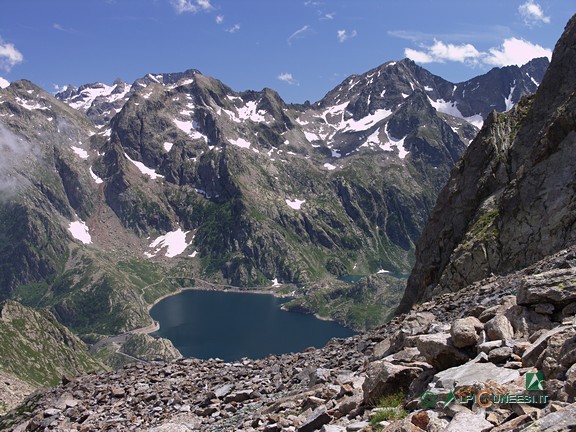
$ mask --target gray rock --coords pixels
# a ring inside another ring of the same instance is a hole
[[[568,396],[574,400],[576,397],[576,363],[570,367],[566,373],[566,379],[565,383],[564,390]]]
[[[349,432],[361,431],[370,425],[370,423],[366,421],[360,421],[362,422],[357,422],[351,423],[346,427],[346,431]]]
[[[485,330],[489,340],[506,340],[514,338],[514,330],[510,322],[506,316],[502,315],[497,315],[485,324]]]
[[[419,374],[423,373],[423,368],[419,367],[396,365],[382,360],[371,363],[367,371],[367,377],[362,387],[364,400],[364,404],[374,404],[384,395],[402,391],[406,393],[412,381],[417,378]]]
[[[222,398],[226,396],[233,390],[234,386],[233,384],[226,384],[224,385],[219,387],[214,390],[214,393],[217,398]]]
[[[481,412],[478,414],[464,412],[460,412],[454,417],[445,430],[445,432],[486,432],[493,428],[494,426],[484,418],[484,414]]]
[[[572,268],[562,268],[560,269],[554,269],[544,273],[526,277],[519,288],[517,295],[517,303],[520,305],[535,305],[549,303],[562,308],[576,301],[576,285],[574,282],[576,279],[576,269]]]
[[[488,357],[488,361],[495,363],[504,363],[511,357],[513,353],[513,349],[510,347],[502,347],[500,348],[496,348],[489,352]]]
[[[488,354],[491,350],[502,347],[504,341],[500,340],[496,340],[494,341],[490,341],[482,343],[477,346],[477,350],[478,352],[482,352]]]
[[[551,315],[554,313],[555,308],[553,304],[549,303],[539,303],[541,304],[537,304],[533,307],[535,312],[540,314]]]
[[[298,429],[298,432],[311,432],[317,430],[324,425],[328,423],[332,420],[332,417],[328,414],[325,406],[320,406],[312,412]]]
[[[346,432],[346,427],[337,425],[324,425],[320,431],[321,432]]]
[[[576,430],[576,404],[571,404],[563,409],[544,416],[532,425],[522,429],[522,431],[531,432],[567,432]]]
[[[452,325],[450,332],[454,346],[458,348],[462,348],[475,345],[480,340],[480,332],[483,330],[484,324],[474,317],[466,317],[468,318],[457,319]]]
[[[543,329],[547,330],[555,327],[558,323],[553,323],[550,316],[538,313],[530,307],[522,306],[514,306],[505,312],[504,314],[511,324],[513,328],[516,337],[527,337],[537,331]]]
[[[446,389],[453,388],[457,385],[460,386],[471,385],[475,383],[484,383],[488,381],[492,381],[499,384],[505,384],[518,379],[520,375],[518,371],[499,367],[491,363],[480,363],[473,361],[466,364],[445,370],[436,374],[432,380],[436,387],[441,387]]]
[[[522,363],[524,367],[528,367],[537,366],[539,358],[547,347],[549,339],[556,334],[560,333],[572,327],[570,326],[561,326],[554,329],[548,331],[541,336],[534,342],[530,348],[525,351],[522,357]]]
[[[428,363],[438,370],[442,370],[462,364],[469,360],[469,356],[461,351],[452,344],[449,333],[440,333],[436,334],[416,336],[416,345],[421,354],[425,357]]]

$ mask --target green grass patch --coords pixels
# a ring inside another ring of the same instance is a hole
[[[370,419],[370,425],[375,428],[378,428],[379,423],[383,421],[390,421],[404,419],[407,415],[407,411],[402,408],[402,404],[404,400],[404,393],[398,392],[393,394],[387,395],[381,398],[377,405],[377,411]]]

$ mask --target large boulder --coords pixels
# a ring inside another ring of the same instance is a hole
[[[510,322],[506,316],[500,314],[497,315],[486,323],[484,329],[485,327],[486,334],[489,340],[508,340],[514,338],[514,330]]]
[[[450,332],[453,345],[458,348],[462,348],[471,346],[475,346],[480,339],[480,334],[484,327],[484,325],[480,320],[475,317],[470,316],[462,319],[457,319],[452,325]]]
[[[416,338],[416,345],[421,354],[425,357],[427,362],[437,370],[442,370],[462,364],[469,360],[469,356],[464,352],[454,346],[451,339],[450,335],[446,333],[437,333],[439,334],[421,335]]]
[[[512,382],[519,378],[520,374],[517,370],[509,369],[497,366],[491,363],[479,363],[476,359],[463,365],[445,370],[436,374],[433,379],[433,385],[437,388],[453,388],[456,386],[468,386],[477,383],[485,383],[490,381],[500,385]]]
[[[544,303],[548,303],[554,305],[558,311],[576,300],[576,272],[576,268],[561,268],[534,275],[524,278],[517,292],[517,303],[520,305],[536,305]]]
[[[401,391],[406,394],[411,384],[425,369],[425,364],[409,366],[396,365],[386,361],[376,361],[369,364],[366,375],[366,379],[363,385],[364,402],[367,404],[375,404],[383,396]]]
[[[445,432],[460,432],[464,431],[471,432],[486,432],[492,429],[494,425],[486,420],[482,411],[477,414],[465,412],[459,412],[454,417],[445,430]]]

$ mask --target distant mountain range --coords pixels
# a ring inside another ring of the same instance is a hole
[[[236,92],[222,83],[195,70],[174,74],[149,74],[130,85],[117,80],[111,87],[100,83],[69,88],[54,97],[27,81],[17,81],[0,91],[0,133],[3,141],[0,216],[0,298],[14,298],[28,305],[48,307],[65,324],[81,334],[111,334],[150,323],[145,306],[155,298],[181,286],[206,281],[247,288],[294,284],[307,289],[317,281],[349,274],[368,274],[380,271],[407,273],[413,265],[414,247],[437,196],[453,167],[491,110],[505,111],[537,88],[549,62],[538,58],[521,67],[498,68],[464,83],[453,84],[406,60],[386,63],[362,75],[351,76],[315,104],[288,105],[272,90]]]

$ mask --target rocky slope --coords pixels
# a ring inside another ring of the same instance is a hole
[[[575,96],[576,82],[568,71],[576,59],[572,48],[576,42],[573,20],[556,46],[549,70],[535,96],[524,100],[506,114],[491,113],[483,128],[454,169],[447,184],[440,194],[430,220],[419,241],[416,253],[416,263],[399,311],[406,311],[413,302],[430,298],[434,293],[458,290],[491,274],[504,274],[532,263],[573,243],[575,238],[574,221],[575,196],[573,192],[576,181],[570,162],[574,160],[574,146],[576,142]]]
[[[6,301],[0,304],[0,357],[2,361],[0,372],[5,377],[0,385],[0,399],[5,402],[0,409],[14,408],[14,403],[22,401],[17,392],[25,391],[28,395],[35,387],[56,385],[64,374],[74,376],[90,371],[107,369],[103,364],[95,360],[89,355],[87,346],[69,330],[58,322],[50,313],[25,307],[14,301]],[[18,376],[23,382],[11,382]]]
[[[46,392],[31,396],[23,406],[0,420],[2,430],[169,431],[356,431],[516,431],[520,430],[569,431],[576,427],[575,304],[576,249],[570,248],[506,277],[492,277],[473,284],[466,290],[439,296],[394,319],[387,326],[344,340],[332,340],[325,348],[256,360],[244,359],[235,363],[186,359],[171,363],[132,364],[116,372],[85,375]],[[472,398],[479,390],[498,395],[513,394],[535,401],[529,404],[509,400],[489,405],[486,400]],[[527,374],[542,370],[545,378],[543,389],[527,390]],[[445,405],[452,391],[458,399]]]

